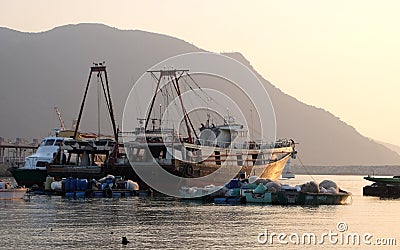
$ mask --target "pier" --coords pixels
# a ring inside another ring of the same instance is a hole
[[[24,163],[24,158],[34,153],[38,147],[39,143],[38,139],[35,139],[30,143],[25,140],[21,138],[17,138],[14,142],[10,140],[6,140],[2,137],[0,137],[0,164],[3,164],[13,166],[19,166]]]

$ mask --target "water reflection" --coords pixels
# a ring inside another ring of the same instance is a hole
[[[164,197],[148,198],[133,197],[117,199],[98,198],[84,199],[68,199],[59,197],[33,196],[30,201],[0,201],[0,213],[2,232],[0,239],[2,249],[19,248],[57,249],[76,248],[84,249],[157,248],[171,249],[184,248],[237,248],[250,249],[267,247],[257,242],[257,234],[266,229],[276,233],[311,232],[318,234],[335,229],[338,222],[345,221],[349,227],[349,231],[362,233],[368,232],[381,237],[397,237],[400,245],[399,224],[400,220],[397,214],[400,208],[400,200],[381,200],[371,197],[362,197],[361,188],[365,183],[360,176],[321,176],[318,180],[329,178],[338,182],[339,186],[354,193],[354,204],[345,206],[296,206],[246,205],[236,206],[205,204],[200,202],[183,202],[173,198]],[[290,181],[295,184],[310,180],[302,176]],[[126,236],[130,242],[126,247],[121,244],[121,236]],[[300,246],[275,244],[274,247],[283,248],[296,248]],[[339,246],[323,245],[334,250]]]

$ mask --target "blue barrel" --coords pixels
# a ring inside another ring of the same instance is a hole
[[[67,192],[66,194],[65,192],[65,197],[74,197],[75,193],[74,195],[74,192]]]
[[[70,183],[71,187],[71,191],[75,191],[77,188],[77,179],[71,179],[71,185]]]
[[[240,186],[240,181],[237,179],[231,179],[229,183],[225,186],[227,186],[227,188],[231,189],[235,188],[239,188],[241,185]]]
[[[87,179],[81,179],[80,182],[80,190],[85,191],[88,189],[88,184],[89,184]]]
[[[76,190],[79,191],[81,190],[81,183],[80,179],[77,178],[76,181]]]
[[[227,203],[227,199],[224,197],[215,197],[214,199],[214,203],[217,204],[225,204]]]
[[[86,194],[84,194],[86,193],[81,191],[79,192],[75,192],[75,197],[78,198],[84,198]]]
[[[65,181],[65,192],[70,192],[71,190],[71,178],[67,178]]]

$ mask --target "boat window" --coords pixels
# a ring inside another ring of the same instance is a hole
[[[44,146],[46,141],[47,140],[42,140],[40,144],[40,146]]]
[[[54,139],[50,139],[46,141],[45,146],[52,146],[53,145],[55,140]]]
[[[42,161],[38,161],[36,165],[36,167],[45,167],[47,162]]]
[[[55,143],[56,146],[60,146],[62,144],[63,140],[59,139],[57,139]]]

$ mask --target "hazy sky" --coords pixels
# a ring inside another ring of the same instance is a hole
[[[323,108],[331,112],[366,136],[395,144],[400,144],[400,28],[400,1],[337,0],[333,1],[314,0],[290,1],[283,0],[275,1],[207,1],[192,1],[188,0],[176,1],[133,1],[72,0],[66,1],[42,0],[32,1],[0,0],[0,26],[27,32],[45,31],[57,26],[81,22],[101,23],[122,29],[138,29],[175,36],[204,49],[216,52],[231,51],[240,51],[263,76],[283,91],[308,104]]]

